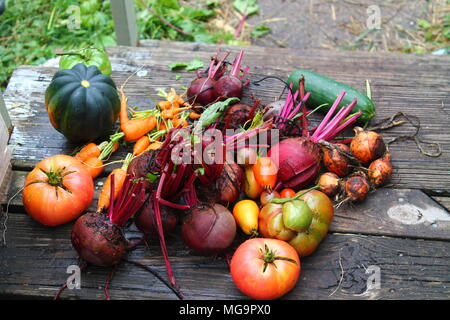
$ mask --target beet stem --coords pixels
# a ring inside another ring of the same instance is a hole
[[[316,142],[322,139],[325,140],[323,137],[332,138],[337,134],[335,131],[336,127],[338,127],[340,123],[351,111],[356,104],[357,103],[356,98],[350,105],[340,110],[343,110],[339,115],[332,119],[329,125],[330,127],[322,132],[317,138]]]
[[[160,244],[166,266],[166,268],[170,282],[172,286],[176,286],[176,282],[173,274],[169,259],[163,231],[162,224],[161,214],[159,204],[160,196],[157,190],[157,192],[153,194],[153,200],[154,210],[156,221],[158,233],[159,234]],[[160,184],[164,183],[164,179],[160,179]]]
[[[318,141],[318,139],[316,139],[319,134],[321,134],[322,130],[328,122],[331,117],[342,100],[346,92],[343,90],[339,95],[328,112],[327,113],[325,117],[319,125],[319,126],[312,137],[313,139]]]
[[[292,119],[299,111],[303,104],[305,104],[309,97],[310,97],[311,93],[309,91],[304,97],[298,104],[292,112],[291,112],[287,118],[290,119]],[[307,115],[310,113],[308,112],[305,114]]]
[[[110,188],[110,206],[108,212],[108,216],[111,222],[112,222],[112,217],[114,210],[114,202],[115,184],[115,178],[114,173],[112,173],[110,179],[111,179]]]
[[[362,113],[363,112],[359,111],[348,119],[343,123],[334,131],[334,135],[336,135],[343,131],[350,126],[355,123],[358,118]]]
[[[240,51],[238,55],[233,64],[232,69],[230,73],[230,75],[235,77],[240,78],[239,75],[239,73],[241,69],[241,64],[244,52],[245,51],[241,50]]]

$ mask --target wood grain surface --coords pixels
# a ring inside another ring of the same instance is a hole
[[[300,282],[284,299],[433,299],[450,297],[450,202],[448,197],[450,193],[450,95],[450,58],[396,54],[267,48],[245,47],[244,63],[251,67],[251,80],[256,81],[270,75],[286,78],[293,69],[311,69],[363,90],[367,78],[370,82],[377,111],[373,124],[400,111],[419,118],[421,125],[419,136],[422,141],[439,143],[442,153],[438,158],[422,155],[412,140],[399,141],[390,145],[395,173],[391,185],[373,192],[364,203],[341,206],[336,210],[330,233],[313,255],[302,260],[302,270]],[[50,67],[23,66],[16,69],[5,92],[4,99],[14,126],[9,146],[12,152],[10,183],[0,198],[4,212],[9,199],[5,247],[0,245],[0,297],[19,297],[52,298],[61,284],[68,278],[67,267],[77,263],[77,256],[70,243],[70,224],[54,228],[43,227],[29,217],[23,207],[20,192],[27,174],[42,158],[57,154],[70,154],[77,148],[50,126],[44,103],[44,92],[57,68]],[[141,68],[143,72],[133,77],[125,89],[130,106],[137,106],[141,109],[152,108],[156,101],[156,88],[186,87],[195,76],[194,72],[170,71],[166,65],[173,62],[186,62],[198,56],[206,63],[218,47],[206,44],[153,41],[143,41],[143,48],[111,47],[107,49],[113,65],[113,80],[119,85],[133,72]],[[201,257],[190,252],[180,239],[179,231],[167,238],[169,254],[177,280],[187,299],[245,299],[232,282],[226,261],[223,257]],[[120,264],[109,290],[112,299],[176,299],[175,295],[161,282],[149,273],[126,262]],[[82,275],[82,289],[64,291],[61,298],[104,299],[103,289],[110,270],[91,266]],[[154,241],[148,248],[141,246],[129,254],[128,259],[150,266],[167,279],[164,263],[158,243]],[[249,84],[243,102],[250,102],[253,95],[266,104],[277,99],[284,88],[280,81],[269,79],[257,84]],[[413,133],[415,128],[405,124],[382,133],[386,140]],[[368,289],[367,282],[373,270],[380,270],[381,281],[379,289]],[[96,200],[106,174],[121,164],[106,167],[101,177],[96,180]],[[130,149],[122,147],[110,160],[121,160]],[[0,220],[0,231],[3,236],[5,217],[4,213]],[[221,46],[235,54],[240,48],[229,46]],[[245,239],[240,233],[232,249]],[[128,236],[139,236],[131,226]],[[94,199],[91,209],[97,207]]]

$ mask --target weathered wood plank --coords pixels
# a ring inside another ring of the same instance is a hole
[[[9,176],[11,167],[10,163],[11,155],[11,151],[8,145],[9,140],[12,128],[12,124],[8,112],[4,103],[3,96],[2,92],[0,92],[0,199],[4,198],[5,191],[7,188],[7,183],[9,183]]]
[[[312,69],[362,89],[366,78],[370,79],[374,98],[379,110],[375,121],[388,117],[398,111],[404,111],[420,118],[422,125],[421,140],[440,143],[444,153],[438,158],[431,158],[420,154],[414,143],[410,141],[396,143],[391,146],[394,167],[396,171],[393,183],[400,188],[415,188],[450,192],[450,173],[447,166],[450,161],[450,129],[448,125],[449,115],[448,110],[450,81],[448,77],[450,66],[448,57],[422,57],[394,54],[368,54],[324,51],[320,50],[292,52],[286,49],[247,47],[244,62],[253,67],[252,80],[260,79],[266,75],[277,75],[285,78],[293,69],[300,67]],[[69,153],[76,147],[66,143],[65,139],[50,127],[43,104],[43,93],[55,70],[50,68],[28,67],[18,69],[11,80],[5,96],[7,104],[18,130],[13,136],[11,142],[14,146],[13,165],[17,168],[28,170],[41,158],[60,152]],[[180,72],[170,72],[166,65],[175,61],[186,61],[198,56],[206,62],[217,47],[209,45],[186,43],[169,43],[152,41],[150,47],[136,48],[112,47],[107,50],[115,64],[131,69],[145,65],[149,75],[132,79],[126,89],[131,105],[139,105],[144,108],[151,107],[154,103],[148,98],[148,94],[154,94],[157,87],[171,87],[180,88],[196,76],[192,73]],[[259,86],[250,85],[244,100],[248,101],[250,95],[258,96],[266,103],[276,99],[283,87],[274,80],[267,80]],[[413,128],[405,125],[384,133],[387,140],[397,135],[412,134]],[[121,83],[130,73],[114,71],[112,76],[117,83]],[[180,74],[184,77],[180,81],[175,81],[176,74]],[[122,158],[124,154],[119,152],[112,159]],[[236,52],[238,48],[224,46]],[[283,59],[279,58],[283,53]]]
[[[285,299],[447,299],[450,295],[450,279],[447,272],[450,268],[449,242],[404,239],[342,234],[330,234],[321,245],[319,250],[311,256],[302,260],[302,271],[299,283],[292,292],[285,296]],[[68,276],[66,272],[68,266],[77,263],[77,256],[70,243],[70,225],[54,228],[46,228],[39,225],[24,215],[12,214],[10,218],[11,224],[7,234],[7,247],[0,248],[0,294],[11,294],[25,296],[53,297],[60,284],[64,283]],[[185,247],[178,237],[168,237],[168,248],[175,276],[187,299],[240,299],[245,298],[233,284],[226,263],[224,259],[195,256]],[[110,286],[109,292],[112,299],[172,299],[176,298],[169,290],[151,275],[134,266],[122,262]],[[81,275],[81,290],[67,290],[63,293],[62,298],[102,299],[104,285],[110,269],[90,267]],[[140,247],[129,255],[128,259],[149,265],[166,277],[163,261],[157,241],[147,249]],[[364,270],[379,267],[381,272],[380,288],[367,291],[367,279],[372,274]],[[338,288],[342,271],[343,275],[341,284]]]
[[[335,217],[330,230],[334,232],[401,237],[428,239],[439,239],[450,240],[450,214],[420,190],[382,188],[371,194],[363,203],[341,206],[335,213]],[[14,171],[10,188],[8,194],[8,200],[22,188],[27,172]],[[97,200],[105,178],[101,177],[95,184],[95,195],[90,210],[96,210]],[[9,203],[16,210],[23,206],[20,194]]]
[[[130,0],[111,0],[111,9],[114,22],[115,30],[117,41],[120,45],[129,46],[136,46],[138,43],[138,36],[135,10],[134,1]]]
[[[6,128],[9,134],[11,132],[12,128],[12,123],[10,118],[4,101],[2,92],[0,90],[0,119],[3,123],[3,124]]]
[[[442,206],[445,208],[450,212],[450,197],[443,197],[433,196],[432,198]]]

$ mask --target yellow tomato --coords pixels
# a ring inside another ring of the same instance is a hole
[[[234,205],[233,211],[233,215],[236,221],[239,226],[243,231],[245,233],[249,235],[256,235],[258,228],[258,222],[259,208],[256,202],[251,200],[241,200]]]
[[[245,193],[249,198],[253,199],[257,199],[260,195],[264,189],[263,188],[256,180],[253,171],[252,167],[250,166],[251,167],[246,167],[245,172],[245,182],[244,189]]]

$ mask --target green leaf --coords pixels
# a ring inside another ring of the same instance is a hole
[[[168,68],[173,71],[173,70],[182,69],[180,68],[185,68],[187,65],[187,63],[177,62],[173,63],[172,63],[168,65]]]
[[[254,129],[259,127],[264,123],[263,116],[264,112],[260,110],[258,110],[258,111],[253,118],[250,127],[249,126],[248,130]]]
[[[179,1],[177,0],[157,0],[155,4],[153,4],[153,6],[170,8],[173,9],[179,9],[180,7]]]
[[[234,0],[233,3],[233,7],[242,14],[248,16],[255,14],[259,11],[259,7],[256,0]]]
[[[146,177],[148,181],[152,183],[158,180],[159,176],[159,174],[152,173],[148,173],[147,175],[146,173]]]
[[[221,115],[230,104],[237,102],[241,101],[240,100],[239,98],[228,98],[228,99],[224,101],[220,101],[213,104],[204,110],[200,118],[199,117],[199,122],[203,128],[204,128],[214,123]]]
[[[205,170],[202,166],[202,168],[197,168],[196,170],[200,175],[204,175],[205,174]]]
[[[169,69],[174,70],[176,70],[184,68],[188,71],[196,70],[202,68],[204,65],[203,61],[199,58],[197,57],[191,61],[187,63],[181,62],[176,62],[168,65]]]
[[[422,28],[425,29],[427,29],[431,27],[430,21],[429,23],[428,21],[423,19],[419,19],[418,21],[417,19],[417,25]]]
[[[175,80],[177,81],[181,79],[182,77],[182,76],[178,74],[175,76]]]
[[[204,63],[200,58],[196,57],[196,58],[188,63],[186,67],[186,70],[189,71],[197,70],[198,69],[203,68],[204,64]]]
[[[251,34],[254,37],[258,38],[263,36],[271,32],[271,28],[266,25],[261,25],[252,29]]]

